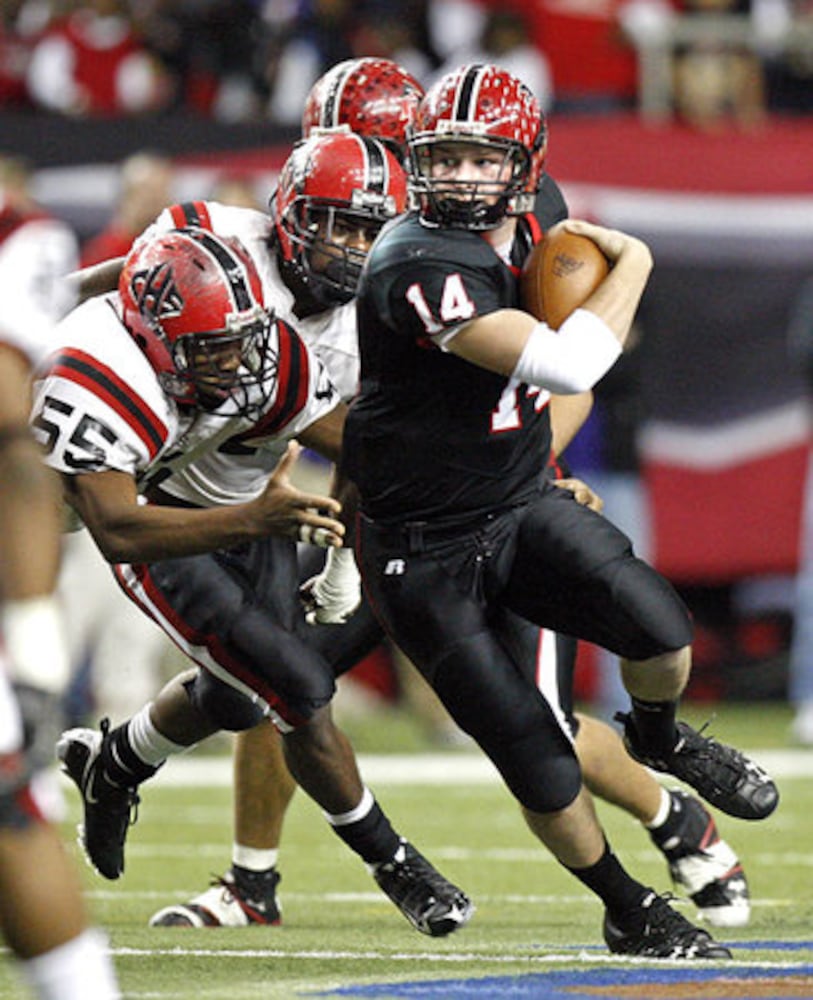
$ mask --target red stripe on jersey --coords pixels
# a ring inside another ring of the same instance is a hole
[[[253,427],[237,436],[236,440],[245,440],[273,435],[286,426],[307,404],[310,379],[309,357],[306,347],[296,332],[283,321],[277,319],[278,341],[277,380],[277,393],[272,407]]]
[[[168,437],[168,428],[143,399],[110,368],[81,350],[66,348],[60,352],[50,366],[48,374],[56,375],[81,386],[105,402],[129,425],[146,447],[150,460],[155,457]]]
[[[536,244],[541,240],[544,234],[540,223],[536,216],[532,213],[526,213],[524,217],[526,221],[530,231],[533,243]]]
[[[209,231],[213,231],[211,219],[206,202],[202,201],[195,201],[181,204],[175,204],[169,208],[170,215],[176,228],[184,228],[190,226],[195,226]]]
[[[162,616],[189,645],[206,649],[217,664],[233,677],[259,695],[289,726],[296,727],[304,724],[307,720],[288,706],[281,696],[270,687],[266,680],[240,659],[234,651],[229,649],[220,637],[212,633],[205,633],[195,628],[185,621],[166,599],[151,577],[149,564],[130,565],[154,609]],[[135,596],[127,585],[123,575],[116,567],[117,578],[131,597]],[[150,612],[150,608],[136,599],[138,605]],[[184,650],[189,656],[192,651]]]

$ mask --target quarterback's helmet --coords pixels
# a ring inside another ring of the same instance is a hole
[[[314,83],[307,98],[302,120],[302,137],[308,137],[315,128],[332,128],[346,124],[352,132],[386,142],[403,159],[406,143],[406,129],[413,121],[418,104],[424,93],[424,88],[413,76],[395,62],[384,58],[366,57],[346,60],[335,65]]]
[[[277,187],[269,201],[282,272],[295,292],[304,292],[324,308],[348,301],[355,295],[362,267],[370,245],[385,221],[402,213],[406,206],[406,176],[396,157],[380,142],[342,130],[326,131],[317,130],[311,137],[298,143],[283,166]]]
[[[271,318],[264,306],[261,282],[256,267],[238,240],[219,237],[208,231],[191,227],[172,231],[138,242],[125,260],[118,286],[124,325],[150,362],[164,391],[179,403],[213,411],[229,398],[236,400],[237,412],[250,417],[256,414],[272,393],[278,358],[271,348]]]
[[[490,64],[469,64],[445,75],[431,87],[419,104],[415,120],[408,133],[411,178],[422,216],[427,222],[473,229],[487,229],[496,227],[506,215],[520,215],[532,210],[535,195],[541,182],[546,150],[547,132],[545,117],[538,101],[528,87],[506,70]],[[509,178],[499,182],[469,182],[433,179],[432,170],[436,145],[451,142],[470,143],[501,151]]]

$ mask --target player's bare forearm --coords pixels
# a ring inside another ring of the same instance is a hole
[[[555,455],[559,456],[564,452],[586,420],[592,410],[594,393],[590,390],[579,394],[565,396],[553,395],[550,401],[550,415],[552,435],[552,446]]]
[[[70,277],[77,291],[78,301],[82,302],[94,296],[113,291],[117,288],[119,277],[125,257],[120,257],[107,260],[72,273]]]
[[[136,563],[188,556],[230,547],[271,534],[297,538],[303,526],[325,531],[326,544],[341,545],[345,527],[337,520],[340,505],[331,498],[301,492],[290,484],[285,467],[279,476],[272,476],[264,492],[249,503],[203,509],[139,503],[135,480],[126,473],[111,471],[78,475],[69,478],[68,499],[89,529],[105,559],[112,563]]]

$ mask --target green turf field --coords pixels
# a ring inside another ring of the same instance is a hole
[[[483,776],[479,753],[449,752],[427,766],[425,756],[391,763],[379,756],[362,759],[369,781],[393,819],[440,868],[470,893],[478,909],[469,927],[447,939],[429,939],[415,932],[380,892],[362,866],[328,829],[315,805],[299,795],[287,821],[281,862],[284,926],[241,930],[159,930],[146,927],[151,913],[168,902],[186,900],[229,864],[231,799],[222,755],[196,755],[220,784],[186,788],[168,775],[143,790],[142,815],[130,834],[127,871],[117,883],[106,882],[85,868],[88,896],[96,921],[108,931],[126,997],[156,1000],[250,1000],[319,995],[445,998],[523,996],[813,997],[813,752],[786,755],[787,709],[771,706],[721,708],[713,731],[722,739],[748,748],[765,748],[787,775],[778,779],[783,800],[775,816],[761,825],[721,818],[721,831],[741,855],[754,899],[750,926],[716,935],[734,946],[737,975],[719,979],[724,965],[702,965],[700,982],[652,983],[675,964],[625,961],[608,955],[601,942],[601,910],[598,902],[554,862],[528,833],[512,800],[497,781]],[[665,866],[634,821],[604,807],[601,813],[613,844],[632,870],[659,890],[669,889]],[[355,741],[367,754],[420,748],[410,722],[395,713],[349,726]],[[6,960],[0,963],[0,998],[23,998]],[[73,829],[78,813],[77,798],[65,785],[71,814],[64,831],[74,855]],[[681,963],[679,979],[697,975],[697,967]],[[405,783],[404,772],[424,775],[420,784]]]

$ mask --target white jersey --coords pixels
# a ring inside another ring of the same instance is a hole
[[[239,503],[260,494],[286,443],[339,404],[338,394],[321,363],[292,329],[282,322],[273,324],[271,346],[279,358],[268,398],[258,417],[249,419],[237,413],[235,401],[228,400],[213,412],[187,411],[165,394],[153,369],[120,320],[116,294],[91,299],[70,313],[55,329],[56,348],[36,386],[33,419],[34,430],[46,448],[48,465],[66,474],[112,470],[125,472],[136,478],[142,488],[159,481],[163,490],[199,507]],[[222,476],[221,457],[228,455],[229,478]]]
[[[265,305],[280,319],[292,326],[325,368],[333,385],[343,400],[350,400],[357,390],[359,370],[355,301],[301,320],[293,313],[294,299],[279,272],[276,254],[270,245],[272,226],[269,216],[259,211],[212,202],[193,202],[166,208],[140,239],[186,225],[197,225],[223,237],[236,237],[249,253],[261,277]],[[271,470],[263,453],[258,453],[255,461],[247,450],[240,454],[223,449],[191,462],[162,484],[162,490],[186,500],[203,488],[209,497],[220,496],[220,503],[237,503],[256,495]]]

